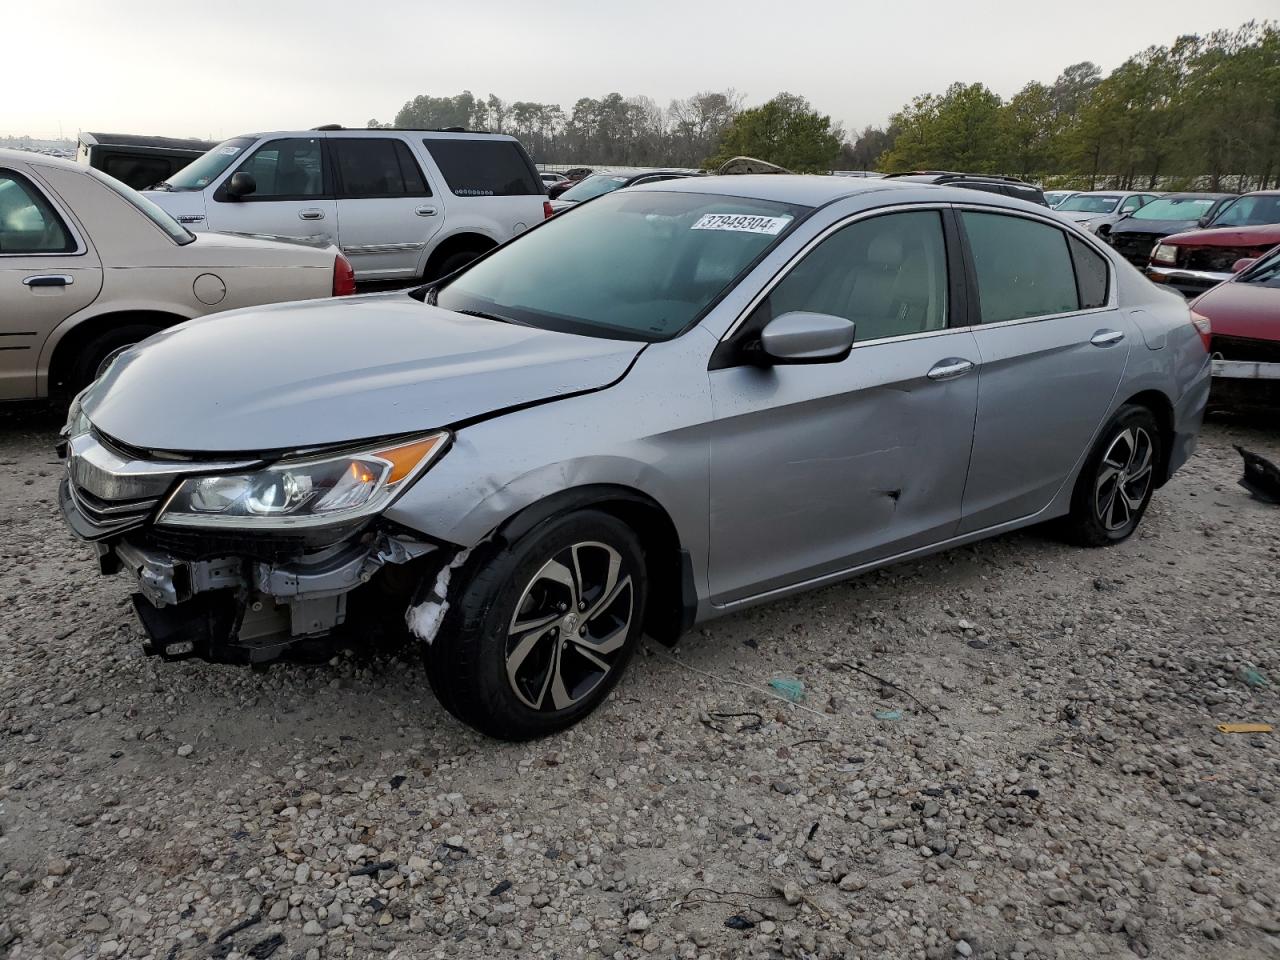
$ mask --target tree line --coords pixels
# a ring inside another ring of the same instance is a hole
[[[917,95],[882,126],[868,126],[851,137],[802,97],[783,92],[758,107],[744,108],[744,97],[735,91],[700,92],[661,107],[648,97],[583,97],[568,112],[558,105],[460,94],[452,97],[418,96],[397,113],[394,126],[463,127],[515,134],[540,162],[659,166],[712,167],[732,155],[751,155],[801,172],[852,169],[892,172],[929,168],[1008,174],[1051,185],[1079,188],[1171,188],[1248,189],[1280,185],[1280,25],[1251,21],[1236,29],[1179,37],[1169,46],[1152,46],[1132,56],[1108,75],[1088,60],[1066,67],[1051,85],[1032,81],[1006,101],[981,83],[954,83],[943,92]]]

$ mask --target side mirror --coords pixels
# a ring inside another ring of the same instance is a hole
[[[770,321],[761,332],[761,344],[763,352],[770,361],[780,364],[803,364],[841,361],[849,355],[854,341],[855,323],[845,318],[821,313],[796,311],[783,314]]]
[[[1261,258],[1253,257],[1239,258],[1232,264],[1231,271],[1234,274],[1238,274],[1248,269],[1256,263]]]
[[[1199,228],[1203,228],[1207,227],[1212,219],[1212,217],[1208,215],[1198,217],[1197,224]]]
[[[228,183],[226,191],[228,197],[237,200],[256,192],[256,179],[249,173],[241,171],[233,174]]]

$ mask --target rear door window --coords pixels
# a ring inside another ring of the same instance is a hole
[[[1109,291],[1109,269],[1106,259],[1077,238],[1069,238],[1072,259],[1075,269],[1080,306],[1083,309],[1099,308],[1106,305]]]
[[[256,184],[254,192],[239,201],[302,200],[329,197],[325,185],[322,142],[319,138],[288,138],[265,142],[237,171],[252,175]]]
[[[66,253],[75,251],[76,243],[69,231],[44,197],[28,180],[13,172],[0,169],[0,255]]]
[[[338,176],[339,196],[345,198],[414,197],[431,195],[421,171],[406,145],[398,139],[386,138],[339,138],[329,140]]]
[[[543,194],[544,188],[522,150],[515,142],[504,140],[441,139],[424,140],[424,145],[435,161],[452,193],[460,197],[501,196],[518,196]]]
[[[1071,312],[1080,309],[1080,298],[1067,237],[1061,229],[1033,220],[1009,215],[962,211],[962,218],[976,271],[981,311],[981,322],[985,324]]]

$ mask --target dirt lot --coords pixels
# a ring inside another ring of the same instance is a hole
[[[125,580],[99,577],[89,549],[71,540],[55,514],[54,418],[26,411],[0,417],[0,953],[15,958],[362,957],[1001,957],[1280,957],[1280,734],[1220,735],[1220,721],[1280,721],[1280,509],[1252,501],[1237,485],[1236,441],[1280,460],[1280,430],[1264,421],[1210,424],[1197,457],[1156,499],[1137,538],[1115,549],[1079,551],[1032,533],[1003,538],[719,621],[684,639],[676,655],[651,648],[596,716],[567,734],[524,746],[484,741],[438,709],[410,647],[395,653],[345,652],[323,667],[277,666],[264,672],[198,663],[167,664],[140,656]],[[772,677],[803,680],[805,700],[794,707],[760,692]]]

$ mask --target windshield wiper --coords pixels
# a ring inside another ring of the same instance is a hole
[[[507,316],[475,310],[466,309],[452,311],[457,313],[520,326],[533,326],[530,323]]]

